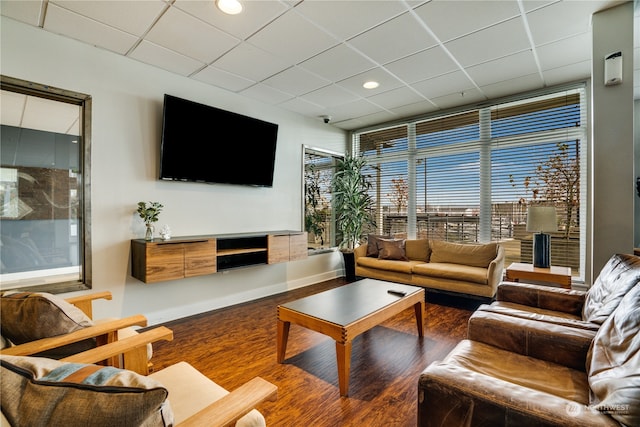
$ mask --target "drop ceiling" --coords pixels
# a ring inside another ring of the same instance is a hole
[[[219,11],[212,0],[130,0],[126,1],[2,0],[0,12],[4,16],[93,45],[204,83],[320,120],[323,115],[331,116],[332,125],[348,130],[543,87],[588,78],[591,67],[591,14],[623,2],[610,0],[558,1],[543,0],[459,1],[448,0],[407,1],[243,0],[243,13],[232,16]],[[640,65],[635,61],[635,98],[640,98]],[[376,89],[364,89],[362,84],[370,79],[380,83]],[[635,56],[639,56],[639,41],[636,33]],[[639,15],[636,11],[635,23],[638,28]]]

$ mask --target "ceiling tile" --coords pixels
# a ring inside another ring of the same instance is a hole
[[[537,73],[519,77],[513,79],[502,81],[499,83],[482,86],[481,89],[486,96],[490,98],[496,98],[523,92],[539,88],[541,87],[540,81],[541,81],[540,77]]]
[[[22,127],[32,129],[44,130],[57,133],[66,134],[79,135],[79,128],[78,121],[80,110],[80,106],[32,96],[28,96],[22,120]]]
[[[390,19],[395,16],[406,12],[406,7],[400,2],[372,0],[365,1],[341,1],[339,7],[340,11],[336,14],[337,4],[333,1],[305,1],[296,7],[296,11],[307,17],[332,34],[343,39],[348,39]]]
[[[360,99],[355,101],[333,107],[328,109],[329,113],[335,121],[351,119],[352,118],[364,116],[380,112],[381,108],[364,99]]]
[[[536,48],[537,53],[540,64],[543,70],[551,69],[573,63],[583,62],[591,59],[591,36],[588,32],[579,35],[543,45]]]
[[[588,79],[591,74],[591,59],[580,63],[576,63],[559,67],[554,69],[544,70],[543,73],[544,80],[547,85],[554,85],[582,79]]]
[[[44,25],[44,29],[56,33],[119,53],[124,54],[137,42],[138,38],[132,35],[85,17],[73,12],[63,9],[53,4],[49,4],[47,8],[47,13]]]
[[[477,103],[486,100],[486,96],[476,89],[470,89],[461,93],[454,93],[431,99],[438,107],[440,109],[445,109],[463,105]]]
[[[372,102],[386,109],[393,109],[408,103],[416,103],[421,101],[425,101],[424,97],[419,95],[408,87],[402,87],[395,89],[366,98]]]
[[[145,39],[184,55],[206,63],[210,63],[238,44],[240,40],[229,35],[200,20],[195,18],[172,6],[148,33]]]
[[[0,1],[0,13],[4,16],[35,26],[39,26],[40,14],[43,3],[42,1],[7,0]]]
[[[367,97],[394,89],[403,85],[403,83],[383,68],[375,68],[343,80],[339,81],[338,85],[346,89],[363,97]],[[363,84],[368,81],[375,81],[379,83],[379,87],[372,89],[364,89]]]
[[[413,86],[418,91],[427,98],[430,99],[446,95],[467,91],[474,88],[473,84],[462,71],[458,71],[447,74],[415,83]]]
[[[337,85],[330,85],[306,94],[302,98],[308,101],[327,108],[353,101],[359,99],[359,97],[353,93],[352,93]]]
[[[113,1],[100,0],[88,1],[66,0],[50,0],[49,5],[53,4],[72,11],[97,21],[141,37],[147,31],[162,12],[170,6],[162,0],[130,1],[121,1],[114,5]]]
[[[333,81],[338,81],[370,69],[376,66],[374,63],[345,44],[340,44],[309,59],[301,63],[300,66],[321,76]]]
[[[253,81],[211,66],[205,68],[191,76],[195,79],[230,91],[237,92],[247,88],[256,83]]]
[[[26,95],[8,91],[2,89],[0,100],[0,123],[4,125],[17,127],[21,126],[22,117],[26,101]]]
[[[433,103],[429,101],[424,100],[419,102],[400,106],[390,110],[400,117],[404,117],[415,116],[428,113],[434,111],[438,109]]]
[[[248,43],[242,43],[236,47],[212,64],[218,68],[222,69],[234,74],[256,81],[260,81],[289,67],[289,63],[270,53],[264,51]]]
[[[171,50],[147,41],[143,41],[127,56],[140,61],[184,76],[188,76],[206,65],[194,59],[175,52]]]
[[[326,115],[326,109],[318,105],[307,101],[301,98],[297,97],[281,103],[277,105],[281,107],[293,112],[308,116],[314,116],[318,117],[322,115]]]
[[[327,34],[292,10],[279,17],[273,22],[248,39],[254,45],[268,52],[270,52],[294,64],[301,62],[316,54],[328,49],[338,43],[336,39]]]
[[[591,15],[612,1],[599,1],[593,0],[591,1],[565,1],[552,3],[546,6],[527,13],[526,17],[529,23],[533,40],[536,45],[544,44],[564,38],[568,36],[588,32],[591,30]]]
[[[459,68],[439,45],[429,49],[385,65],[384,67],[406,83],[411,83],[423,80],[457,70]]]
[[[516,18],[479,31],[469,35],[456,39],[445,44],[446,48],[452,53],[458,62],[464,66],[475,65],[490,60],[515,53],[530,48],[530,45],[521,18]]]
[[[527,75],[537,73],[538,71],[532,52],[528,50],[519,53],[483,63],[475,66],[469,67],[466,70],[469,75],[478,86],[484,86],[513,78],[514,75]],[[539,83],[542,83],[540,79]]]
[[[263,83],[289,93],[296,95],[301,95],[331,84],[331,82],[325,79],[323,79],[299,67],[294,66],[275,75],[263,81]]]
[[[267,104],[278,104],[290,99],[293,98],[293,95],[285,93],[269,86],[259,83],[246,89],[240,92],[244,95],[254,99],[258,100]]]
[[[384,64],[434,46],[436,43],[413,15],[409,13],[406,13],[349,40],[348,43],[373,60],[380,64]]]
[[[287,10],[287,6],[279,1],[272,0],[250,1],[244,1],[242,14],[236,15],[229,15],[222,12],[216,7],[213,0],[208,1],[196,0],[176,0],[174,6],[238,38],[243,40],[262,28]]]
[[[433,0],[415,9],[416,12],[442,42],[457,38],[514,17],[519,16],[520,12],[516,1],[453,1]]]

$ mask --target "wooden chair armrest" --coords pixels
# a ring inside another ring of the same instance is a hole
[[[99,344],[103,344],[116,340],[117,331],[131,326],[147,326],[147,320],[145,316],[141,315],[136,315],[125,318],[107,321],[97,325],[92,326],[67,334],[37,340],[7,348],[0,350],[1,354],[20,356],[24,356],[31,355],[88,339],[96,338],[100,341]]]
[[[256,377],[241,386],[190,417],[179,424],[179,427],[191,427],[195,426],[220,427],[231,425],[240,418],[245,415],[261,403],[268,400],[274,402],[277,398],[277,386],[259,377]]]
[[[173,332],[162,325],[161,327],[154,328],[120,340],[116,341],[61,359],[60,361],[78,363],[98,363],[123,354],[123,368],[136,372],[145,376],[149,374],[146,356],[146,345],[161,340],[169,341],[173,340]]]
[[[99,299],[112,300],[112,295],[110,291],[101,291],[69,298],[65,298],[66,301],[80,309],[90,318],[93,319],[92,310],[92,301]]]

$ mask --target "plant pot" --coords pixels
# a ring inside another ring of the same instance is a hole
[[[342,252],[344,264],[345,279],[350,282],[356,281],[355,266],[355,256],[354,252],[346,252]]]
[[[146,224],[146,228],[145,239],[147,241],[152,241],[154,237],[153,238],[154,230],[154,226],[150,224]]]

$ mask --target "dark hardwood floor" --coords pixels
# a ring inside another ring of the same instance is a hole
[[[353,340],[349,394],[348,398],[339,396],[334,340],[296,325],[291,325],[285,362],[279,365],[276,360],[276,309],[277,305],[345,284],[344,279],[336,279],[262,299],[167,323],[174,332],[174,341],[154,344],[153,369],[159,369],[182,360],[189,362],[207,376],[230,391],[255,376],[260,376],[278,386],[278,401],[262,403],[258,408],[265,416],[268,426],[415,426],[417,419],[417,383],[419,375],[432,361],[442,359],[466,334],[467,322],[477,302],[427,295],[425,337],[418,338],[413,308],[407,310]]]

